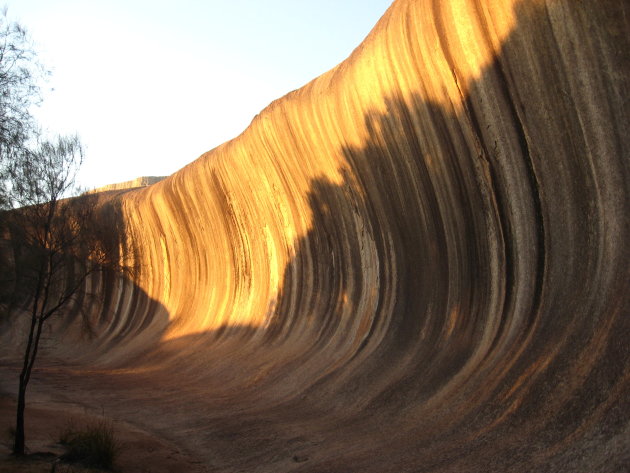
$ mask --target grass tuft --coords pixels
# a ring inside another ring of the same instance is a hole
[[[114,467],[115,461],[120,449],[120,445],[116,439],[112,423],[105,420],[98,420],[89,424],[84,428],[78,429],[71,421],[60,434],[59,439],[59,443],[67,447],[67,452],[61,456],[62,460],[67,462],[80,463],[85,466],[112,470]]]
[[[76,434],[79,430],[79,429],[74,419],[68,419],[65,426],[59,431],[58,438],[58,443],[65,446],[69,445],[72,439]]]

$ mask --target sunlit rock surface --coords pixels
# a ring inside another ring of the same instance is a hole
[[[58,354],[103,370],[78,386],[117,416],[174,440],[200,457],[211,471],[392,472],[625,471],[630,461],[630,192],[630,6],[627,1],[397,0],[346,62],[265,108],[241,136],[213,150],[165,180],[144,189],[108,195],[103,220],[119,234],[127,263],[138,268],[134,281],[92,280],[91,288],[106,296],[92,308],[97,337],[80,345],[80,357],[67,345]]]
[[[132,180],[108,185],[97,188],[90,191],[90,193],[105,192],[107,191],[118,190],[132,189],[142,187],[146,187],[153,184],[159,182],[165,178],[165,176],[143,176]]]

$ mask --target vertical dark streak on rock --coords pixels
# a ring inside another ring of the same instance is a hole
[[[510,109],[510,112],[514,118],[513,122],[518,138],[524,161],[528,172],[527,175],[529,181],[530,193],[533,203],[537,240],[536,244],[537,250],[536,272],[534,294],[532,302],[532,310],[530,323],[530,327],[538,315],[542,299],[545,271],[545,227],[541,201],[540,191],[529,146],[518,109],[514,98],[510,92],[510,87],[504,71],[500,61],[497,61],[497,72],[502,92]]]

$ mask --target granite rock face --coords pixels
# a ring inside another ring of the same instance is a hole
[[[89,363],[124,371],[126,383],[142,379],[146,391],[129,391],[129,399],[175,409],[176,418],[145,422],[174,439],[191,437],[218,472],[255,467],[260,471],[623,471],[630,457],[630,5],[624,0],[396,0],[371,33],[345,62],[264,109],[241,136],[211,151],[167,179],[146,188],[112,195],[106,220],[115,223],[127,261],[138,269],[133,281],[95,280],[90,283],[107,297],[94,311],[101,327]]]
[[[162,180],[167,176],[143,176],[132,180],[118,183],[111,184],[88,191],[91,193],[95,193],[140,188],[149,186],[154,184]]]

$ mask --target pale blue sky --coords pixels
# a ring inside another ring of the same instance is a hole
[[[87,156],[81,175],[82,184],[91,187],[127,180],[142,175],[166,175],[176,171],[206,151],[241,133],[255,115],[273,100],[303,85],[345,59],[360,43],[390,5],[391,0],[181,0],[176,2],[155,0],[8,0],[8,16],[27,28],[43,61],[53,71],[44,103],[37,112],[40,121],[53,132],[78,132],[86,146]]]

